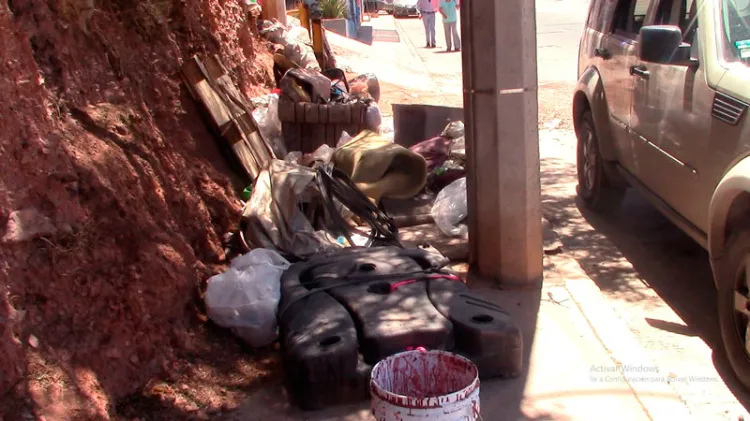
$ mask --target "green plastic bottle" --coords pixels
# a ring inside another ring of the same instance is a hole
[[[241,195],[243,201],[248,201],[252,194],[252,186],[247,186],[243,191]]]

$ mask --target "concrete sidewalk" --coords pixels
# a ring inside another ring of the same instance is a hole
[[[327,31],[326,36],[333,51],[336,56],[339,67],[344,68],[350,67],[352,71],[359,73],[372,72],[376,73],[379,80],[383,82],[409,87],[415,90],[430,90],[432,83],[429,73],[422,61],[413,59],[415,54],[407,38],[399,32],[399,42],[388,42],[374,41],[371,45]],[[363,24],[375,31],[389,31],[398,32],[393,18],[389,16],[381,16]]]
[[[501,291],[489,288],[475,288],[476,292],[501,305],[510,313],[523,330],[526,350],[525,372],[517,379],[484,381],[481,385],[482,419],[503,421],[530,420],[690,420],[691,416],[685,405],[668,383],[668,375],[660,372],[646,356],[625,324],[613,313],[596,285],[584,273],[576,261],[564,254],[545,257],[545,281],[542,291]],[[290,407],[280,384],[252,395],[242,407],[221,420],[267,420],[294,421],[373,420],[367,401],[357,405],[339,407],[317,412],[302,412]]]

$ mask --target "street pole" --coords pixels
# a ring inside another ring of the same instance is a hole
[[[461,2],[461,29],[463,41],[463,77],[468,169],[467,186],[471,274],[475,276],[495,281],[500,288],[540,288],[543,274],[540,172],[537,113],[536,22],[534,0],[466,0]]]

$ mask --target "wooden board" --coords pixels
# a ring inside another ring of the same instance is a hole
[[[186,61],[183,67],[183,78],[195,100],[202,104],[214,123],[213,129],[217,131],[232,119],[231,111],[227,107],[222,97],[211,87],[200,62],[195,57]]]
[[[202,107],[209,118],[213,131],[229,144],[245,174],[251,181],[276,158],[271,148],[261,135],[246,99],[233,82],[226,69],[217,56],[213,55],[202,61],[195,57],[186,60],[182,68],[182,77],[192,96]]]
[[[252,111],[248,105],[248,101],[232,81],[226,69],[216,55],[207,58],[203,63],[210,77],[214,78],[219,89],[219,95],[223,97],[234,118],[245,135],[247,147],[252,153],[257,163],[261,169],[267,167],[273,159],[277,158],[272,149],[263,139],[252,115]]]
[[[231,120],[222,129],[222,136],[228,141],[240,163],[247,173],[252,175],[254,179],[263,167],[259,164],[248,145],[246,136],[235,120]]]

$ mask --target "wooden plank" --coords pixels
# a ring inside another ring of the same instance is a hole
[[[254,118],[249,113],[245,112],[236,119],[240,126],[243,130],[247,139],[248,145],[252,151],[258,165],[263,169],[270,165],[271,161],[276,158],[275,154],[269,144],[263,138],[260,132],[257,128]]]
[[[250,174],[252,181],[260,174],[261,170],[255,162],[255,158],[252,150],[247,143],[246,138],[240,141],[233,144],[232,148],[235,154],[238,158],[242,165]]]
[[[182,74],[183,78],[187,85],[191,86],[196,84],[201,81],[207,79],[202,70],[202,66],[200,60],[195,56],[194,56],[184,61],[182,68]]]
[[[183,67],[183,78],[197,101],[202,103],[214,123],[214,127],[218,133],[228,141],[243,168],[249,177],[253,180],[275,157],[273,151],[268,143],[264,141],[251,114],[251,110],[247,105],[247,101],[231,79],[227,70],[216,55],[212,55],[202,62],[196,57],[187,60]]]
[[[232,120],[231,114],[221,97],[217,95],[215,91],[210,86],[207,81],[203,80],[192,86],[197,96],[198,102],[201,103],[214,125],[214,129],[218,131],[222,127]]]
[[[222,135],[231,146],[233,151],[239,162],[251,180],[255,179],[262,169],[257,163],[246,142],[246,138],[243,132],[237,123],[233,120],[226,124],[222,129]]]
[[[246,137],[247,143],[255,159],[256,164],[261,170],[267,166],[275,157],[273,150],[268,143],[262,137],[255,121],[252,115],[252,111],[248,104],[247,100],[231,79],[227,70],[216,54],[205,60],[205,67],[209,76],[215,78],[216,82],[224,92],[225,100],[229,102],[229,107],[233,115],[238,122]]]
[[[216,55],[212,55],[204,60],[204,65],[209,78],[213,80],[217,88],[217,92],[225,102],[233,117],[237,117],[246,111],[247,107],[247,100],[234,83],[229,75],[227,70]]]
[[[213,123],[213,129],[218,132],[218,130],[231,120],[231,114],[224,103],[223,99],[213,90],[208,79],[204,68],[200,60],[196,56],[185,61],[182,67],[182,76],[191,94],[197,102],[201,104]]]

